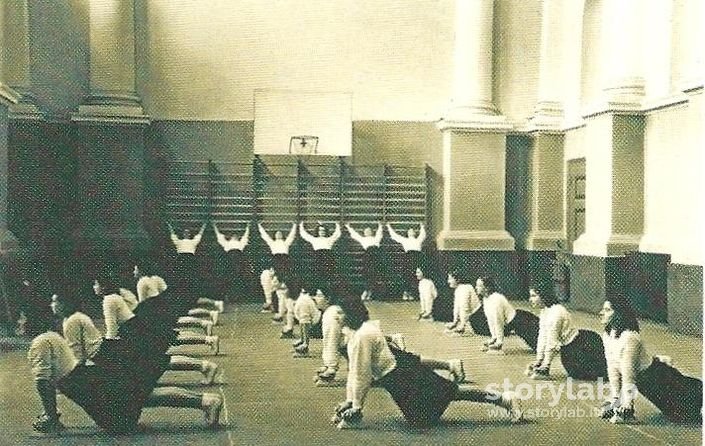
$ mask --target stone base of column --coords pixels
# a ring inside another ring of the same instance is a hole
[[[524,245],[527,250],[532,251],[554,251],[561,246],[565,246],[566,241],[564,231],[555,231],[533,230],[527,236]]]
[[[518,257],[516,251],[450,251],[438,250],[436,254],[437,265],[442,276],[439,280],[447,280],[447,274],[453,271],[460,271],[470,278],[473,285],[478,277],[485,275],[490,275],[496,279],[499,291],[503,293],[510,299],[525,298],[519,292],[518,269]]]
[[[515,246],[514,238],[505,230],[485,231],[455,230],[442,230],[437,237],[437,245],[439,250],[455,251],[472,250],[499,251],[513,251]]]
[[[624,293],[624,272],[622,268],[622,257],[608,257],[573,255],[571,259],[570,292],[570,298],[568,306],[573,309],[595,314],[600,310],[606,297],[615,292]]]
[[[13,104],[9,107],[9,115],[10,119],[18,119],[39,121],[44,119],[44,114],[37,105],[35,96],[29,91],[14,87],[15,91],[19,94],[17,103]]]
[[[609,256],[615,256],[624,255],[625,253],[638,250],[641,237],[641,234],[611,234],[607,239],[600,237],[594,237],[584,232],[573,244],[573,252],[578,255]]]
[[[450,108],[442,119],[437,124],[437,128],[442,131],[449,130],[466,130],[478,132],[485,131],[506,131],[511,129],[513,125],[507,121],[506,117],[498,113],[495,106],[490,102],[480,104],[454,107]]]
[[[145,125],[149,124],[150,120],[149,116],[145,114],[138,97],[134,93],[128,92],[92,92],[90,96],[86,99],[85,103],[79,106],[78,111],[72,115],[72,121],[91,123],[140,124]]]
[[[560,133],[563,125],[564,112],[561,103],[557,102],[544,101],[538,103],[535,108],[534,113],[528,120],[528,132],[543,131]]]
[[[669,327],[680,333],[703,337],[703,267],[698,265],[668,264],[667,309]]]

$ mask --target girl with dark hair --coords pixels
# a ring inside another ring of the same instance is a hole
[[[607,369],[613,398],[602,407],[602,418],[616,424],[635,422],[634,403],[637,390],[661,411],[669,421],[680,423],[702,423],[703,387],[700,379],[683,375],[671,365],[669,357],[653,357],[649,355],[639,332],[639,325],[634,312],[628,302],[621,296],[608,296],[600,312],[601,320],[605,327],[605,331],[602,336],[607,360]]]
[[[402,281],[403,289],[402,300],[413,300],[413,292],[415,288],[415,270],[424,263],[422,247],[426,237],[425,225],[421,222],[418,234],[414,228],[409,228],[405,237],[396,232],[388,222],[387,229],[391,239],[400,244],[404,252],[404,258],[402,262]]]
[[[553,287],[542,283],[536,285],[529,290],[530,302],[533,307],[540,309],[539,324],[539,332],[536,351],[536,360],[527,367],[527,375],[534,379],[548,379],[551,364],[556,355],[560,352],[561,362],[569,377],[582,380],[595,380],[600,377],[607,378],[607,370],[604,349],[600,335],[590,330],[577,330],[573,327],[570,314],[567,310],[558,300],[553,292]]]
[[[239,239],[233,233],[229,235],[223,234],[219,229],[215,222],[211,222],[219,244],[224,250],[226,258],[224,271],[222,271],[221,280],[224,284],[223,294],[229,295],[234,299],[241,299],[252,290],[252,278],[251,267],[244,251],[249,242],[250,225],[247,223],[244,233]]]
[[[491,336],[489,341],[484,344],[483,351],[490,353],[501,353],[505,334],[515,333],[527,343],[532,351],[536,352],[539,328],[539,318],[526,310],[515,310],[506,297],[498,292],[493,278],[489,276],[484,276],[477,279],[476,284],[476,292],[482,298],[483,306]]]
[[[258,223],[259,232],[261,237],[269,247],[272,257],[271,264],[274,268],[276,270],[285,275],[289,274],[291,270],[289,251],[296,237],[296,224],[293,222],[291,228],[286,238],[281,230],[276,230],[273,240],[264,228],[261,223]]]
[[[373,235],[372,228],[366,227],[363,231],[363,235],[359,234],[349,223],[345,225],[352,239],[359,243],[363,250],[362,272],[364,283],[364,289],[360,300],[371,300],[373,291],[375,288],[379,277],[381,277],[380,270],[381,265],[380,258],[380,245],[383,235],[383,228],[381,223],[378,223],[376,231]]]
[[[309,274],[308,281],[306,284],[309,289],[316,289],[328,286],[331,280],[336,274],[336,260],[332,248],[341,235],[341,228],[338,222],[335,223],[335,229],[332,235],[328,236],[326,229],[320,222],[317,230],[317,236],[313,236],[306,231],[303,222],[299,222],[299,230],[301,237],[310,244],[314,252],[314,257]]]
[[[461,360],[445,361],[423,358],[396,347],[385,338],[377,321],[370,321],[368,312],[363,303],[356,299],[341,303],[344,314],[344,325],[349,331],[347,349],[349,361],[346,394],[346,401],[337,406],[332,420],[340,429],[360,426],[362,418],[362,412],[367,394],[374,381],[388,391],[408,422],[414,425],[423,426],[435,424],[452,401],[466,401],[495,404],[506,409],[514,422],[521,420],[519,401],[513,392],[500,393],[478,389],[467,385],[457,385],[465,379]],[[454,378],[454,382],[434,372],[438,369],[447,370]]]
[[[445,325],[447,330],[452,333],[461,334],[465,333],[467,321],[469,321],[472,329],[477,334],[489,336],[490,334],[483,308],[477,295],[474,288],[468,282],[459,271],[454,271],[448,274],[448,283],[450,288],[454,290],[453,321]]]

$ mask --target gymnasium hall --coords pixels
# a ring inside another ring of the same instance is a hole
[[[430,444],[584,445],[702,445],[703,307],[703,190],[705,13],[702,0],[1,0],[0,5],[0,445],[291,445]]]

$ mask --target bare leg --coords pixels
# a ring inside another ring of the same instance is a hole
[[[202,407],[203,394],[182,388],[169,386],[170,387],[161,387],[155,388],[145,402],[145,407],[188,407],[201,409]]]
[[[510,420],[514,423],[520,422],[523,418],[523,415],[520,403],[514,392],[509,391],[502,393],[493,391],[483,390],[473,386],[460,385],[453,401],[465,401],[494,404],[507,410]]]
[[[449,361],[426,358],[421,357],[420,360],[421,363],[430,367],[435,370],[452,370]]]
[[[197,305],[202,306],[210,307],[222,312],[224,304],[222,300],[215,300],[207,298],[202,298],[197,299]]]

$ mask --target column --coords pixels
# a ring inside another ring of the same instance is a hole
[[[643,3],[639,0],[621,0],[617,1],[604,1],[603,6],[603,37],[602,46],[605,57],[603,61],[603,91],[607,110],[639,110],[644,96],[644,84],[643,69],[641,57]]]
[[[93,255],[105,256],[129,254],[135,250],[146,249],[148,239],[143,223],[145,192],[145,131],[150,120],[143,110],[136,92],[135,66],[134,0],[93,0],[88,2],[90,23],[90,95],[71,117],[77,128],[78,163],[79,223],[73,232],[76,246],[91,259]]]
[[[562,25],[562,0],[542,0],[542,16],[539,73],[538,99],[533,114],[529,119],[530,129],[558,130],[562,126],[563,112],[562,100],[563,96],[562,56],[563,52]]]
[[[43,115],[37,106],[36,101],[31,89],[29,31],[29,18],[27,0],[8,1],[4,4],[5,42],[5,81],[18,95],[18,102],[10,107],[10,118],[35,121],[43,119]]]
[[[443,136],[443,209],[441,230],[436,239],[442,261],[449,269],[461,267],[466,269],[471,276],[486,273],[495,274],[504,290],[513,293],[516,287],[514,240],[505,228],[505,194],[506,134],[511,127],[497,109],[493,101],[493,0],[456,0],[453,82],[449,108],[437,125]]]
[[[87,121],[96,120],[101,123],[112,122],[123,124],[148,124],[149,118],[145,115],[136,92],[135,77],[134,0],[93,0],[88,3],[90,24],[90,94],[85,103],[79,107],[79,113],[73,116],[73,121]]]

